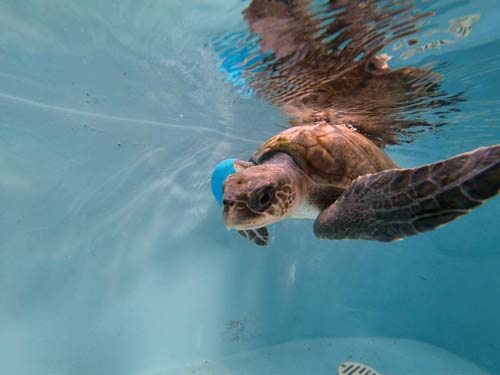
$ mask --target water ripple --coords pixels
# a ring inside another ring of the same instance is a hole
[[[228,139],[236,140],[247,143],[259,144],[260,141],[237,136],[232,134],[215,129],[207,127],[188,125],[183,125],[150,120],[134,118],[123,117],[95,112],[85,111],[77,109],[48,104],[8,94],[9,93],[0,92],[0,98],[4,100],[34,107],[45,110],[89,117],[120,122],[148,125],[158,127],[173,128],[185,131],[195,131],[216,134]]]

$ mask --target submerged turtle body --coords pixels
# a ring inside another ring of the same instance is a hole
[[[386,153],[367,138],[354,130],[344,126],[332,126],[325,122],[310,126],[301,126],[288,129],[269,139],[256,151],[252,158],[257,164],[261,164],[274,155],[281,152],[290,155],[304,173],[310,177],[313,182],[320,185],[331,185],[343,190],[347,188],[356,178],[362,175],[376,173],[387,169],[398,168]]]
[[[236,229],[247,238],[258,245],[266,245],[269,238],[266,226],[284,219],[297,218],[314,220],[314,231],[317,237],[325,239],[359,239],[383,241],[391,241],[437,228],[463,215],[498,193],[500,186],[500,145],[482,148],[446,160],[415,168],[401,169],[379,148],[367,138],[346,126],[338,126],[321,123],[315,125],[295,127],[284,131],[266,141],[256,152],[250,162],[235,161],[235,173],[226,178],[223,187],[223,215],[227,227]]]

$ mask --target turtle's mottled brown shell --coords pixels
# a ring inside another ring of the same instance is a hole
[[[333,126],[325,122],[310,126],[299,126],[288,129],[265,141],[252,157],[258,163],[263,163],[271,155],[276,152],[283,152],[289,154],[306,174],[315,182],[322,185],[332,185],[344,189],[355,179],[360,176],[398,167],[387,154],[364,136],[344,126]]]

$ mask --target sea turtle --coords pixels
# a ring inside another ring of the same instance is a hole
[[[418,32],[419,21],[433,13],[418,14],[413,5],[393,4],[396,8],[385,8],[385,1],[329,1],[324,10],[325,19],[317,19],[308,12],[308,0],[253,0],[244,13],[251,30],[258,33],[261,52],[273,54],[274,59],[259,59],[250,55],[246,81],[258,94],[281,108],[283,113],[292,117],[291,127],[265,141],[248,162],[236,160],[215,185],[214,194],[219,195],[226,227],[235,229],[258,245],[267,245],[269,238],[267,225],[288,218],[313,219],[315,235],[323,239],[357,239],[391,241],[433,229],[463,215],[497,193],[500,188],[500,145],[483,148],[432,164],[410,169],[400,169],[383,150],[386,145],[398,143],[400,135],[408,136],[408,129],[415,126],[433,126],[423,114],[435,109],[441,118],[447,109],[458,111],[453,105],[463,100],[459,95],[448,95],[440,90],[440,75],[427,68],[403,67],[392,71],[388,64],[390,57],[379,52],[392,41]]]
[[[268,241],[267,225],[289,218],[313,219],[315,235],[322,239],[358,239],[384,241],[392,241],[436,228],[465,214],[485,200],[497,194],[500,188],[500,145],[485,147],[438,162],[415,168],[403,169],[398,167],[383,150],[361,134],[345,126],[333,126],[326,122],[314,125],[293,127],[285,130],[263,143],[248,163],[237,159],[234,163],[236,173],[229,175],[223,183],[222,211],[226,226],[239,231],[258,245],[266,245]]]

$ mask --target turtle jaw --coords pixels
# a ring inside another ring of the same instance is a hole
[[[281,217],[275,217],[270,215],[265,212],[260,212],[262,213],[252,211],[245,202],[236,202],[232,203],[226,203],[223,207],[222,211],[225,224],[227,229],[246,230],[257,229],[273,223],[279,221]]]

